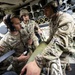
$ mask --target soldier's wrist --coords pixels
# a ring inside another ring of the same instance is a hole
[[[13,57],[13,61],[18,63],[19,61],[17,57]]]
[[[38,67],[42,69],[43,65],[39,64],[41,63],[35,59],[35,61]]]

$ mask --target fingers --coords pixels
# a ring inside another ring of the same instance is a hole
[[[0,46],[0,52],[3,52],[4,50],[4,48]]]
[[[0,56],[4,50],[0,45]]]
[[[0,49],[1,52],[5,51],[1,49]]]
[[[29,39],[28,42],[29,45],[33,44],[32,43],[32,39]]]
[[[24,66],[21,71],[20,75],[24,75],[24,74],[26,71],[26,66]]]

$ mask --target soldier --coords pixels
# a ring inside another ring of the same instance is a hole
[[[21,24],[24,29],[28,31],[26,32],[29,32],[31,35],[33,42],[34,40],[34,45],[37,47],[39,44],[38,40],[40,40],[36,37],[35,33],[35,29],[40,35],[41,33],[41,31],[38,25],[35,21],[29,19],[29,13],[26,9],[22,9],[20,12],[20,16],[22,21]]]
[[[3,20],[7,27],[9,31],[8,31],[5,35],[0,41],[0,56],[1,56],[7,52],[14,49],[15,51],[15,53],[12,59],[14,61],[16,61],[12,63],[16,66],[14,67],[18,67],[16,68],[14,69],[18,70],[20,69],[16,69],[19,68],[18,66],[20,62],[24,62],[25,63],[28,59],[30,56],[32,51],[29,50],[31,49],[27,48],[29,47],[27,46],[32,44],[32,41],[30,37],[29,33],[26,32],[21,26],[19,17],[15,16],[16,15],[12,15],[8,14],[10,15],[6,15]],[[1,75],[2,72],[6,71],[6,69],[9,65],[9,62],[8,61],[4,61],[3,63],[2,61],[3,65],[0,65],[3,67],[0,67],[0,75]],[[23,52],[26,51],[29,53],[26,55],[24,55]],[[17,65],[14,64],[17,63]]]
[[[48,43],[47,47],[45,48],[41,54],[36,56],[35,60],[31,62],[24,66],[22,70],[20,75],[24,75],[22,74],[26,71],[24,70],[28,71],[26,73],[26,75],[40,75],[41,69],[48,65],[48,61],[51,61],[50,57],[52,56],[55,57],[60,57],[61,60],[65,60],[67,64],[68,62],[67,57],[71,51],[73,39],[74,23],[74,21],[72,17],[67,13],[62,12],[59,7],[62,2],[61,1],[63,0],[48,0],[48,2],[44,7],[44,12],[46,16],[50,19],[50,23],[49,25],[50,29],[50,33],[49,38],[46,43]],[[33,66],[34,64],[34,68]]]

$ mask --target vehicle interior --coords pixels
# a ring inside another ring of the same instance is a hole
[[[19,16],[20,14],[20,10],[23,9],[27,9],[29,11],[30,19],[35,20],[38,24],[42,30],[45,36],[47,36],[46,39],[48,38],[48,34],[45,33],[49,33],[48,26],[49,22],[48,17],[47,19],[45,15],[44,14],[44,10],[43,12],[42,6],[44,6],[47,1],[48,0],[0,0],[0,40],[8,31],[5,25],[2,21],[4,16],[7,14],[15,14]],[[75,20],[75,0],[62,0],[63,2],[61,7],[62,11],[67,12],[73,15],[73,16]],[[67,73],[67,75],[75,75],[74,68],[75,70],[75,64],[74,63],[72,64],[71,65],[73,69],[71,72]]]
[[[45,4],[46,2],[47,4],[47,0],[11,0],[13,1],[9,0],[0,0],[0,24],[1,22],[0,29],[0,35],[1,37],[0,38],[3,37],[3,36],[7,31],[6,27],[2,21],[2,20],[4,16],[4,15],[9,14],[15,14],[19,16],[20,14],[20,10],[23,9],[27,9],[29,12],[30,19],[32,19],[36,21],[42,29],[46,29],[44,30],[49,31],[47,30],[48,26],[47,28],[48,24],[48,20],[49,21],[47,17],[46,19],[46,15],[45,17],[44,12],[42,8]],[[74,19],[75,17],[75,12],[74,14],[75,10],[75,0],[62,0],[63,4],[62,2],[61,9],[62,11],[70,13],[72,16],[73,14]]]
[[[43,5],[47,2],[47,0],[43,0],[43,1],[42,0],[12,0],[11,2],[10,0],[0,0],[0,21],[5,14],[15,13],[14,14],[19,15],[19,12],[22,8],[26,8],[30,12],[30,17],[31,17],[31,19],[35,19],[38,18],[39,16],[43,16],[44,15],[43,10],[41,9]],[[67,7],[68,4],[70,6],[71,5],[71,7],[69,8],[74,9],[75,7],[72,7],[75,4],[75,1],[74,0],[62,0],[63,1],[62,7],[63,7],[63,9]],[[66,11],[66,9],[64,11]],[[67,9],[68,9],[68,8]]]
[[[47,28],[48,24],[48,19],[45,17],[44,12],[42,8],[43,5],[44,7],[44,4],[48,1],[44,0],[43,1],[41,0],[12,0],[14,1],[6,0],[0,0],[0,20],[1,24],[0,27],[1,29],[0,34],[0,38],[4,36],[4,34],[8,31],[6,27],[2,21],[4,15],[9,14],[14,14],[19,16],[21,8],[22,9],[27,9],[29,12],[30,19],[32,19],[36,21],[42,29],[42,30],[45,29],[47,31],[48,26]],[[4,29],[5,29],[5,30],[4,31]],[[44,33],[45,33],[45,32],[44,31]],[[47,34],[47,36],[48,36],[48,35]]]

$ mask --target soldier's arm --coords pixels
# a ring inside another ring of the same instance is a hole
[[[62,26],[58,28],[58,29],[52,39],[49,44],[49,46],[48,46],[43,50],[42,54],[37,56],[36,59],[36,61],[40,68],[41,66],[41,68],[48,63],[46,62],[47,58],[44,57],[50,57],[50,52],[51,54],[53,50],[54,52],[56,49],[60,51],[60,54],[55,52],[55,53],[52,54],[55,56],[58,56],[59,54],[59,57],[63,50],[65,53],[65,51],[68,52],[73,51],[70,49],[72,49],[71,45],[72,47],[72,42],[73,42],[72,40],[73,28],[74,30],[73,26],[73,22],[70,20],[62,24]]]
[[[22,54],[18,57],[13,57],[13,60],[16,62],[24,62],[28,60],[30,56],[29,54],[27,55]]]
[[[1,55],[4,51],[4,49],[1,45],[0,48],[0,57]]]
[[[9,51],[10,49],[9,45],[8,45],[5,43],[6,41],[4,37],[0,40],[0,51],[1,55],[2,55]]]
[[[41,33],[42,35],[42,31],[37,23],[35,21],[35,27],[34,27],[40,35]]]

